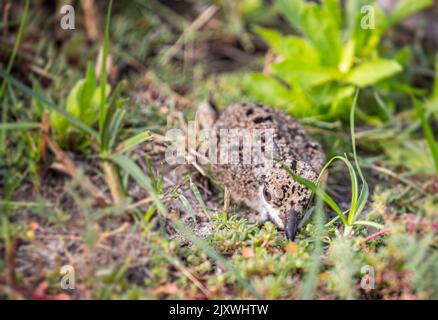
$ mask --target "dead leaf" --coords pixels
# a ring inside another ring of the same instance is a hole
[[[179,290],[176,284],[175,283],[172,283],[168,284],[162,285],[155,289],[154,292],[154,293],[158,294],[171,295],[177,294]]]
[[[243,247],[241,251],[243,256],[247,258],[253,258],[255,257],[255,253],[254,250],[250,247]]]
[[[295,255],[298,251],[298,245],[294,242],[289,242],[286,246],[285,250],[288,255]]]
[[[51,165],[52,168],[66,173],[71,177],[75,177],[77,173],[77,169],[72,159],[59,147],[55,141],[50,138],[47,134],[43,134],[43,139],[55,156],[57,161]],[[91,194],[96,205],[102,207],[109,205],[110,203],[104,196],[102,191],[94,185],[88,177],[84,176],[82,182],[83,188]]]
[[[90,41],[96,41],[100,38],[99,25],[99,17],[96,8],[94,0],[82,0],[83,9],[84,15],[84,21],[85,29],[87,36]]]

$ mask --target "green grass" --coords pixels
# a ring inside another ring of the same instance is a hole
[[[342,222],[344,226],[344,236],[352,236],[353,226],[359,226],[363,225],[370,226],[380,229],[384,228],[379,224],[371,221],[359,220],[360,216],[364,209],[367,203],[369,195],[369,188],[361,170],[356,152],[355,131],[355,122],[354,118],[359,91],[357,91],[351,109],[350,116],[351,140],[353,157],[355,166],[353,166],[347,156],[334,156],[329,160],[320,172],[318,180],[316,184],[297,175],[289,168],[285,165],[282,165],[291,176],[296,181],[304,185],[315,193],[317,196],[322,198],[327,205],[338,215],[335,219],[339,218]],[[342,211],[339,206],[322,188],[318,187],[318,184],[322,176],[329,166],[336,160],[342,161],[347,168],[349,173],[351,186],[351,196],[350,207],[348,211],[348,218]],[[362,186],[359,192],[359,189],[358,176],[361,180]],[[328,223],[330,224],[334,221]]]
[[[339,20],[336,1],[323,1],[323,6],[296,1],[279,1],[273,6],[261,1],[246,0],[216,4],[218,13],[164,62],[161,54],[168,51],[201,13],[190,2],[179,3],[185,10],[154,1],[147,4],[99,3],[103,34],[102,41],[86,41],[85,29],[78,18],[76,31],[55,36],[43,4],[11,5],[10,20],[0,30],[15,42],[6,61],[0,61],[2,112],[0,146],[7,149],[0,158],[0,284],[0,297],[34,299],[34,289],[47,280],[46,298],[56,298],[61,292],[77,299],[85,292],[93,299],[321,299],[390,299],[417,298],[432,299],[437,297],[435,222],[438,203],[434,170],[437,174],[436,112],[437,82],[429,82],[434,54],[407,42],[408,49],[399,48],[388,33],[381,43],[383,32],[417,11],[430,5],[430,1],[399,1],[396,9],[388,14],[387,23],[368,33],[355,29],[359,2],[347,1],[347,10],[355,13]],[[252,83],[253,89],[264,95],[274,107],[281,106],[315,116],[302,120],[311,134],[323,144],[329,160],[319,176],[328,173],[328,180],[312,184],[285,168],[296,180],[313,190],[316,208],[313,219],[299,231],[298,242],[289,242],[271,222],[260,225],[247,217],[247,209],[232,202],[228,213],[222,211],[223,194],[206,169],[186,173],[175,186],[170,169],[160,156],[165,129],[194,118],[195,106],[212,93],[217,106],[255,98],[245,79],[262,69],[266,57],[265,69],[290,84],[285,98],[281,89],[264,81]],[[59,171],[59,161],[44,143],[43,114],[49,114],[49,136],[75,164],[78,173],[72,178]],[[75,281],[84,291],[65,292],[59,288],[59,265],[70,263],[81,269]],[[373,267],[378,280],[373,291],[358,289],[364,264]],[[269,60],[253,40],[261,34],[276,55],[285,55],[285,60]],[[109,202],[98,206],[85,185],[91,181]],[[109,83],[106,62],[110,54],[119,77],[116,83]],[[102,48],[101,77],[96,77],[94,61]],[[313,65],[301,63],[295,47],[305,51]],[[28,276],[30,265],[40,275],[37,280]],[[310,108],[296,109],[291,101],[299,101]],[[291,36],[291,26],[298,28],[301,36]],[[62,249],[67,255],[59,256],[53,248]],[[282,14],[289,20],[286,24],[278,15]],[[418,70],[425,70],[426,76],[418,76]],[[409,103],[407,96],[413,96],[414,106]],[[207,9],[211,2],[200,0]],[[255,26],[269,25],[269,31]],[[189,102],[181,107],[181,98]],[[53,268],[47,259],[57,262]],[[313,61],[315,52],[321,57]]]
[[[251,98],[284,111],[298,118],[331,121],[348,119],[349,107],[354,97],[355,87],[364,88],[375,87],[382,88],[397,86],[396,76],[403,71],[403,67],[398,60],[385,55],[383,47],[383,36],[387,30],[397,24],[404,18],[432,5],[432,1],[428,0],[416,2],[413,6],[410,1],[402,1],[393,12],[386,14],[375,1],[351,1],[346,4],[343,14],[340,1],[325,0],[319,4],[307,2],[303,0],[277,0],[277,6],[294,31],[300,35],[282,33],[278,31],[257,26],[254,31],[266,42],[275,58],[266,65],[263,73],[250,73],[245,78],[244,87]],[[372,18],[375,23],[373,27],[365,28],[360,25],[367,18],[362,10],[367,5],[372,7]],[[362,116],[370,122],[385,120],[380,115],[376,118],[365,115]],[[392,54],[396,57],[400,54],[396,52]]]
[[[28,15],[29,9],[29,0],[26,0],[21,19],[14,46],[7,65],[6,69],[6,73],[8,76],[11,72],[22,38],[24,33]],[[4,152],[6,147],[6,132],[7,128],[6,126],[7,116],[8,110],[6,100],[4,97],[5,90],[7,87],[7,80],[4,78],[1,84],[0,89],[0,101],[2,101],[2,126],[0,132],[0,153]]]
[[[432,155],[435,166],[435,172],[438,176],[438,144],[436,140],[435,136],[426,116],[426,112],[423,106],[416,100],[413,101],[414,105],[416,109],[419,120],[420,119],[424,134],[425,137]]]

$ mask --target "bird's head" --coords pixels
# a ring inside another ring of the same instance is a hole
[[[270,219],[278,227],[286,232],[287,239],[294,241],[300,222],[304,219],[305,210],[311,197],[311,191],[307,188],[294,180],[286,170],[280,166],[273,166],[268,172],[260,189],[261,197]],[[300,161],[293,161],[290,167],[293,172],[302,177],[315,183],[318,176],[311,166],[304,162]]]

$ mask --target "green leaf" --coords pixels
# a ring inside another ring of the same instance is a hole
[[[117,146],[115,150],[116,153],[123,153],[130,150],[139,144],[152,138],[149,131],[145,131],[138,134],[124,141]]]
[[[341,32],[331,12],[325,10],[315,3],[308,3],[302,14],[302,21],[304,33],[314,46],[319,52],[323,65],[333,67],[337,67],[339,63],[342,49],[341,36]]]
[[[256,27],[255,30],[268,44],[275,54],[279,55],[283,58],[293,60],[296,65],[304,64],[307,65],[320,65],[320,60],[319,53],[307,40],[291,35],[284,35],[274,30],[260,27]]]
[[[342,14],[341,10],[340,1],[338,0],[321,0],[321,4],[323,11],[327,17],[330,17],[334,25],[340,30],[342,26],[343,23],[342,18]]]
[[[354,40],[355,39],[350,39],[344,46],[342,50],[341,59],[338,68],[340,72],[345,73],[349,71],[353,65],[355,56],[355,50],[356,44]]]
[[[155,191],[150,181],[143,172],[133,160],[128,157],[121,154],[113,154],[108,157],[121,168],[127,172],[137,183],[140,186],[149,192],[153,200],[156,204],[158,210],[161,215],[166,215],[167,211],[164,205],[159,197]]]
[[[333,118],[339,117],[343,115],[344,114],[344,110],[348,105],[348,107],[351,105],[347,104],[353,96],[356,90],[355,86],[350,85],[348,86],[344,86],[338,89],[335,94],[331,101],[330,112],[329,116]]]
[[[112,5],[113,1],[110,0],[108,6],[105,25],[104,40],[102,54],[101,79],[100,77],[100,90],[99,119],[99,123],[100,139],[102,140],[104,137],[105,124],[107,115],[105,106],[107,82],[107,62],[109,43],[109,35],[110,21]],[[101,141],[101,145],[102,151],[107,147]]]
[[[96,77],[94,68],[92,64],[88,62],[87,67],[87,69],[85,81],[83,91],[80,99],[81,106],[86,107],[84,106],[89,106],[96,88]]]
[[[402,67],[395,61],[391,60],[380,59],[376,59],[370,61],[364,62],[355,68],[350,71],[347,75],[344,80],[357,86],[363,88],[377,83],[382,80],[402,71]]]
[[[109,150],[109,146],[112,133],[110,131],[112,122],[114,115],[119,108],[125,103],[124,99],[119,98],[122,92],[126,85],[126,81],[119,82],[111,96],[110,101],[105,106],[105,117],[103,125],[100,129],[100,142],[101,146],[100,147],[103,152]]]
[[[190,179],[190,183],[191,189],[195,197],[202,209],[206,217],[210,218],[210,215],[206,206],[204,200],[203,200],[198,188],[197,188],[196,184],[194,184]]]
[[[376,48],[380,43],[383,34],[387,27],[387,18],[382,9],[371,1],[362,1],[363,5],[359,6],[359,11],[351,30],[347,31],[351,39],[354,40],[356,56],[363,59],[373,54]],[[374,23],[374,26],[370,25],[369,28],[363,28],[363,23],[368,24]],[[347,3],[352,3],[357,1],[350,1]]]
[[[85,79],[80,79],[82,80],[77,81],[73,88],[70,91],[67,98],[66,103],[66,111],[73,116],[82,120],[81,117],[81,97],[85,82]]]
[[[362,8],[367,5],[371,5],[373,1],[374,0],[356,0],[354,1],[346,1],[345,4],[345,14],[347,34],[350,37],[356,32],[359,27],[360,29],[361,12]]]
[[[12,52],[9,58],[6,68],[6,74],[8,75],[11,73],[14,62],[19,49],[20,44],[24,34],[25,28],[27,21],[29,9],[30,0],[25,1],[24,9],[22,13],[19,27],[15,39],[14,47],[12,48]],[[8,79],[4,78],[0,86],[0,103],[2,103],[1,118],[1,123],[6,123],[8,114],[8,106],[5,102],[4,95],[5,90],[7,87],[7,80]],[[1,129],[0,134],[0,152],[3,153],[6,149],[6,131]]]
[[[275,79],[262,74],[256,73],[250,73],[245,77],[244,82],[244,87],[246,91],[250,93],[253,98],[257,101],[270,105],[274,105],[283,108],[285,108],[291,104],[293,100],[293,97],[291,91]]]
[[[354,222],[353,225],[361,225],[373,227],[377,229],[383,229],[384,227],[384,226],[378,223],[370,221],[365,221],[359,220]]]
[[[193,222],[196,222],[196,217],[193,208],[186,197],[182,194],[180,194],[179,197],[180,200],[183,204],[185,208],[188,212],[190,216],[191,217]]]
[[[301,87],[306,88],[317,86],[324,84],[337,78],[338,77],[338,73],[336,69],[332,69],[320,66],[321,65],[308,65],[299,63],[295,60],[290,59],[286,59],[278,63],[272,64],[272,72],[290,85],[293,85],[293,83],[298,83]]]
[[[27,130],[38,129],[42,126],[41,125],[40,123],[31,123],[23,122],[20,122],[16,123],[5,123],[1,124],[0,122],[0,130]]]
[[[357,155],[356,147],[355,132],[355,111],[357,106],[357,102],[359,93],[359,90],[357,90],[354,98],[350,112],[350,131],[352,146],[354,160],[356,169],[361,179],[362,184],[362,188],[359,197],[357,201],[357,207],[352,213],[352,220],[350,221],[355,221],[359,217],[365,206],[368,200],[369,194],[369,188],[367,183],[364,177],[361,169],[359,163]]]
[[[330,66],[335,67],[339,62],[342,44],[341,46],[340,20],[341,19],[339,3],[337,4],[332,0],[325,0],[322,5],[311,3],[307,3],[302,0],[278,0],[278,6],[290,23],[305,35],[319,52],[321,58],[324,64]]]
[[[392,26],[401,22],[408,17],[415,14],[420,11],[425,9],[433,5],[433,0],[399,0],[389,16],[389,26]]]
[[[109,131],[110,135],[108,148],[111,150],[116,142],[121,125],[124,117],[126,113],[126,110],[118,109],[114,115],[111,120]]]
[[[4,78],[12,85],[18,89],[31,96],[39,101],[46,107],[55,112],[64,118],[73,125],[82,130],[88,133],[93,137],[97,137],[97,132],[89,126],[84,123],[61,108],[52,103],[40,94],[33,91],[32,89],[18,81],[11,76],[10,76],[0,67],[0,76]]]
[[[309,189],[319,197],[323,199],[325,203],[327,203],[338,215],[344,224],[344,225],[348,225],[348,223],[343,213],[339,207],[333,199],[326,193],[324,189],[320,187],[316,184],[300,176],[295,174],[289,167],[283,163],[282,164],[283,168],[287,171],[290,176],[297,182],[303,185]]]
[[[279,7],[280,11],[292,25],[300,31],[303,29],[301,15],[302,11],[305,7],[305,3],[301,0],[278,0],[277,3]]]
[[[424,135],[425,137],[433,157],[435,165],[435,172],[438,177],[438,144],[435,138],[434,133],[425,115],[426,112],[423,106],[418,100],[414,100],[414,105],[417,111],[417,114],[421,121],[421,122],[423,129]]]
[[[296,117],[299,118],[307,116],[311,116],[319,112],[316,108],[315,109],[307,94],[298,83],[293,82],[290,89],[283,85],[280,81],[262,74],[254,73],[249,73],[244,80],[244,88],[252,97],[256,101],[282,109]]]
[[[435,57],[435,77],[432,95],[432,99],[437,100],[438,98],[438,52]]]

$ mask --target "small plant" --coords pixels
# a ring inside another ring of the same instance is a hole
[[[87,78],[78,80],[68,95],[65,106],[66,112],[80,120],[85,124],[89,126],[95,125],[99,117],[99,109],[101,102],[100,88],[97,85],[96,75],[93,66],[88,63],[86,77]],[[54,111],[50,112],[50,124],[57,134],[58,140],[63,146],[65,145],[71,148],[75,148],[87,141],[86,137],[84,132],[76,128],[62,115]],[[104,100],[107,100],[111,89],[107,83],[105,90]],[[125,101],[122,99],[116,98],[116,104],[120,107]]]
[[[36,100],[38,104],[50,110],[50,123],[54,129],[61,144],[68,143],[87,145],[93,145],[100,156],[102,169],[113,199],[114,203],[120,204],[124,195],[123,184],[121,180],[118,167],[108,158],[112,155],[125,153],[137,145],[151,138],[150,132],[146,131],[140,133],[121,142],[118,141],[123,121],[126,111],[122,108],[126,101],[120,97],[126,82],[120,82],[110,95],[111,88],[107,83],[106,70],[109,42],[109,30],[112,1],[110,1],[106,20],[103,48],[101,80],[98,86],[94,69],[88,65],[86,78],[78,81],[70,92],[68,96],[65,108],[58,107],[47,99],[39,92],[33,90],[16,80],[7,73],[0,69],[0,75],[13,86],[30,95]],[[93,127],[98,121],[98,131]]]
[[[433,89],[432,94],[428,102],[423,105],[417,100],[412,101],[417,112],[417,115],[420,120],[426,140],[432,155],[434,161],[435,167],[435,172],[438,176],[438,144],[436,140],[432,129],[428,121],[430,115],[434,114],[436,119],[438,119],[438,61],[438,55],[436,55],[435,60],[435,80]],[[426,104],[427,108],[424,107]]]
[[[319,4],[302,0],[278,0],[277,4],[288,22],[304,36],[284,35],[274,30],[259,27],[255,30],[268,44],[275,56],[265,69],[265,73],[250,73],[245,82],[246,91],[256,100],[281,109],[299,118],[310,117],[325,120],[331,120],[347,114],[346,109],[351,102],[357,87],[363,88],[377,84],[381,81],[389,78],[402,70],[401,65],[395,60],[384,59],[380,56],[378,50],[381,39],[386,30],[406,17],[432,4],[432,0],[416,1],[414,6],[410,0],[404,0],[399,3],[390,15],[386,15],[372,0],[346,1],[344,13],[339,0],[324,0]]]
[[[352,235],[353,229],[354,226],[363,225],[371,226],[380,229],[384,228],[381,225],[370,221],[359,220],[360,216],[364,209],[369,196],[369,188],[359,165],[356,152],[354,117],[357,102],[358,92],[357,90],[350,112],[351,136],[354,161],[355,166],[353,166],[347,156],[335,156],[329,160],[322,170],[316,184],[301,177],[295,174],[288,166],[283,164],[283,166],[288,173],[292,176],[294,180],[304,185],[311,190],[336,212],[338,216],[327,224],[331,225],[335,220],[340,219],[344,226],[344,236],[348,237]],[[347,218],[338,205],[324,190],[324,189],[318,186],[321,177],[325,171],[335,160],[340,160],[347,166],[349,173],[351,184],[351,199],[350,208],[348,212]],[[360,192],[359,189],[358,176],[360,177],[362,184]]]

